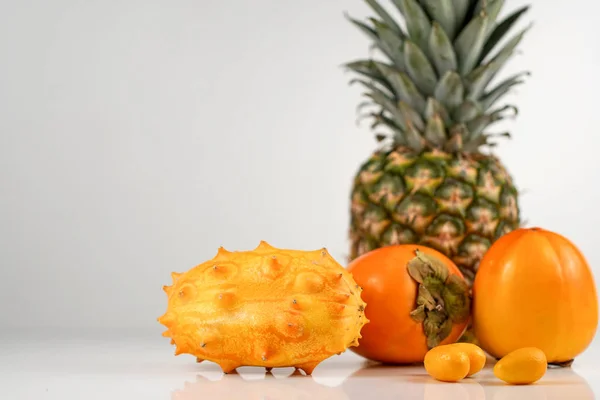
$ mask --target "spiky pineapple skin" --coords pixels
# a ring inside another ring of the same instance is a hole
[[[168,328],[162,335],[170,338],[176,347],[176,355],[187,353],[196,357],[198,361],[208,360],[219,364],[224,372],[228,373],[241,366],[259,366],[267,368],[294,366],[310,374],[319,363],[333,355],[341,353],[351,346],[357,346],[362,326],[368,322],[364,312],[366,304],[361,298],[362,289],[356,283],[351,274],[332,258],[325,248],[313,251],[278,249],[263,241],[255,250],[230,252],[221,247],[215,257],[182,274],[172,273],[173,285],[163,287],[168,297],[167,311],[157,320]]]
[[[483,154],[474,154],[462,156],[437,150],[417,152],[403,147],[397,147],[392,149],[377,151],[361,166],[355,176],[351,192],[350,227],[350,260],[379,247],[397,244],[422,244],[439,250],[455,262],[471,287],[481,257],[496,239],[520,226],[520,214],[517,189],[506,169],[496,157]]]

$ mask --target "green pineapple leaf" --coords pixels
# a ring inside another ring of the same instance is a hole
[[[468,98],[476,101],[482,94],[486,87],[500,69],[513,53],[516,47],[522,39],[524,35],[531,26],[531,25],[521,31],[506,44],[492,59],[489,63],[484,64],[477,68],[468,75],[465,80],[467,84]]]
[[[468,129],[470,133],[469,139],[471,140],[476,138],[482,134],[484,129],[490,125],[502,119],[507,118],[503,115],[503,111],[510,110],[514,111],[516,116],[518,110],[513,106],[508,105],[493,111],[487,114],[481,115],[473,119],[466,124]]]
[[[485,41],[485,35],[489,18],[485,13],[480,13],[478,16],[471,20],[467,26],[460,32],[454,43],[456,51],[459,67],[459,71],[461,75],[465,75],[472,71],[475,66],[480,55]]]
[[[491,137],[500,137],[511,138],[512,136],[510,132],[503,132],[499,133],[494,133],[488,135]]]
[[[528,29],[530,29],[531,25],[521,31],[514,37],[494,56],[490,62],[481,66],[476,69],[466,78],[468,90],[468,94],[467,97],[474,100],[479,98],[482,94],[485,88],[510,57]]]
[[[486,26],[485,39],[486,41],[492,33],[496,25],[496,21],[500,12],[504,5],[504,0],[480,0],[478,4],[478,8],[482,9],[487,14],[489,18],[489,22],[487,28]],[[480,12],[479,11],[476,7],[476,12]]]
[[[490,17],[490,21],[486,30],[485,35],[485,41],[487,42],[494,30],[498,24],[498,15],[500,15],[500,12],[504,6],[504,0],[494,0],[488,8],[487,12]],[[483,51],[483,48],[480,50]],[[483,45],[485,46],[485,42]]]
[[[488,92],[484,94],[481,100],[482,107],[486,110],[490,108],[496,101],[507,93],[513,86],[521,84],[525,82],[525,80],[521,78],[524,76],[528,76],[531,74],[527,71],[525,71],[514,75],[506,79],[500,83],[495,87]]]
[[[409,37],[414,42],[422,49],[426,49],[428,39],[431,28],[431,23],[427,15],[416,0],[392,0],[404,17]]]
[[[410,125],[406,130],[403,135],[405,141],[408,146],[413,149],[417,152],[421,152],[425,147],[426,144],[422,136]]]
[[[490,81],[512,55],[515,49],[523,38],[526,32],[530,29],[532,25],[531,24],[522,30],[517,34],[509,41],[505,45],[492,59],[490,63],[492,63],[496,66],[490,79],[485,82],[486,86]]]
[[[403,131],[394,120],[388,117],[382,112],[379,113],[374,115],[373,116],[375,120],[371,127],[373,129],[377,127],[382,125],[390,129],[393,133],[403,135],[404,133]]]
[[[373,60],[358,60],[343,65],[348,69],[356,73],[364,76],[371,79],[381,85],[387,89],[391,92],[393,92],[393,89],[389,83],[381,73],[379,69],[377,68],[377,64],[382,64],[381,62]]]
[[[402,0],[392,0],[392,2],[400,12],[405,19],[406,19],[406,14],[404,4]]]
[[[373,92],[364,94],[368,97],[381,106],[384,110],[388,112],[397,120],[401,119],[402,117],[394,103],[389,100],[385,95],[380,92]]]
[[[474,16],[482,12],[489,16],[489,23],[486,32],[486,40],[493,30],[499,14],[501,10],[504,5],[504,0],[477,0],[474,10]]]
[[[508,16],[500,23],[496,26],[485,43],[484,47],[480,56],[479,63],[481,63],[494,48],[498,43],[512,27],[522,15],[528,11],[529,6],[524,6],[514,12]]]
[[[404,44],[405,63],[407,68],[408,73],[420,91],[426,95],[430,95],[434,92],[437,80],[437,77],[433,68],[426,56],[414,43],[407,39]]]
[[[452,0],[422,0],[421,2],[424,8],[430,16],[433,21],[438,21],[433,23],[438,25],[445,31],[444,33],[450,38],[454,38],[459,26],[456,20],[454,6]],[[432,55],[435,54],[432,50]]]
[[[376,133],[375,136],[377,142],[381,142],[388,138],[388,135],[380,133]]]
[[[379,37],[374,29],[373,29],[364,23],[353,18],[352,18],[347,14],[345,14],[345,17],[362,32],[367,36],[373,41],[377,43],[379,41]]]
[[[389,94],[377,87],[374,83],[360,79],[354,79],[350,84],[358,83],[364,86],[371,91],[364,93],[365,96],[373,100],[374,103],[380,106],[394,116],[395,118],[402,117],[395,103],[393,96]]]
[[[375,118],[375,117],[377,114],[373,112],[369,113],[359,114],[356,121],[357,126],[361,124],[363,120],[365,120],[371,118]],[[372,125],[371,128],[373,128]]]
[[[471,5],[469,0],[452,0],[453,5],[454,9],[457,26],[461,26],[464,22],[466,18],[468,12]]]
[[[489,139],[489,135],[480,135],[473,139],[471,139],[465,142],[462,148],[464,152],[471,152],[476,151],[481,147],[485,145],[490,145]]]
[[[433,22],[429,40],[429,53],[431,54],[431,58],[437,70],[439,76],[443,76],[447,71],[456,70],[458,65],[454,49],[450,40],[443,28],[437,22]]]
[[[481,106],[476,102],[472,100],[467,100],[461,104],[456,110],[454,114],[454,119],[458,122],[466,122],[471,120],[482,114],[483,110]]]
[[[425,128],[425,123],[422,118],[420,114],[413,109],[406,103],[401,101],[399,104],[400,111],[404,117],[408,124],[412,124],[413,127],[418,131],[423,131]]]
[[[404,102],[402,100],[399,104],[400,113],[401,113],[403,117],[400,121],[403,121],[405,125],[404,127],[404,133],[405,139],[409,146],[417,151],[421,151],[425,146],[425,142],[412,118],[417,114]],[[421,119],[421,124],[424,124]]]
[[[462,81],[459,75],[453,71],[448,71],[440,80],[435,90],[435,98],[447,108],[451,112],[463,102],[464,96],[464,89]]]
[[[465,86],[467,90],[466,97],[471,100],[476,101],[480,98],[488,83],[492,78],[496,71],[500,68],[498,63],[494,62],[490,62],[490,63],[482,65],[471,72],[465,79]]]
[[[458,123],[450,128],[449,137],[450,138],[446,144],[445,143],[444,149],[449,152],[458,152],[464,149],[464,143],[469,134],[469,132],[466,127],[465,123]]]
[[[494,122],[499,118],[491,114],[485,114],[477,117],[473,119],[466,123],[467,128],[469,132],[469,140],[473,140],[482,134],[484,129],[489,126],[493,122]]]
[[[389,26],[379,21],[373,20],[377,34],[380,39],[377,43],[377,45],[387,56],[399,70],[404,71],[405,69],[403,50],[403,40],[396,34],[392,30]]]
[[[438,114],[434,114],[428,119],[427,124],[425,131],[425,139],[437,146],[441,146],[447,141],[445,125],[442,119]]]
[[[510,57],[515,49],[522,39],[525,34],[532,26],[532,24],[530,24],[513,37],[510,41],[506,43],[504,47],[493,57],[492,61],[502,64]]]
[[[356,112],[359,113],[365,108],[370,107],[378,105],[377,104],[371,101],[363,101],[358,104],[356,108]]]
[[[388,68],[383,65],[377,65],[381,72],[391,84],[398,99],[402,100],[409,104],[415,110],[420,113],[424,111],[426,103],[423,97],[409,77],[404,73],[392,68]]]
[[[377,86],[376,82],[372,81],[367,81],[363,79],[357,78],[354,79],[350,81],[350,85],[356,84],[357,83],[362,85],[374,92],[379,92],[383,95],[393,104],[394,100],[393,92],[391,92],[384,88],[380,87]]]
[[[405,35],[401,28],[390,14],[375,0],[365,0],[368,5],[379,15],[385,24],[397,34],[400,38],[404,38]]]
[[[507,118],[507,116],[501,114],[504,112],[507,111],[512,111],[514,114],[511,116],[514,117],[519,114],[518,113],[518,108],[512,105],[506,105],[490,112],[491,115],[498,116],[500,120],[501,119]]]
[[[435,115],[439,116],[442,120],[445,126],[450,126],[452,122],[446,109],[439,101],[432,97],[427,98],[427,104],[425,112],[425,119],[431,119]]]
[[[369,59],[363,60],[358,60],[350,62],[343,64],[343,66],[353,71],[364,75],[370,78],[377,79],[383,79],[384,77],[376,67],[375,65],[381,62]]]

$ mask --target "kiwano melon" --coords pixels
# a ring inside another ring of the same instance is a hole
[[[195,356],[199,362],[206,360],[218,363],[225,374],[241,366],[282,367],[297,367],[309,375],[319,363],[335,354],[340,354],[351,346],[358,346],[362,326],[369,322],[364,313],[366,304],[361,298],[362,288],[357,285],[351,274],[333,259],[325,248],[313,251],[277,249],[262,241],[255,250],[230,252],[221,247],[214,258],[201,264],[182,274],[172,273],[173,285],[163,287],[168,297],[167,311],[157,320],[168,328],[162,335],[171,338],[171,344],[176,346],[175,355],[186,353]]]

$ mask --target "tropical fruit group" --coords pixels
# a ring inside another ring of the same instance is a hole
[[[361,328],[369,322],[364,313],[366,304],[361,298],[361,289],[348,272],[330,256],[326,249],[308,251],[277,249],[263,241],[255,250],[230,252],[221,247],[215,257],[182,274],[172,273],[173,285],[163,287],[168,297],[167,311],[157,320],[168,328],[163,336],[170,337],[176,348],[176,354],[190,353],[200,361],[209,360],[219,364],[224,372],[228,373],[241,366],[283,367],[294,366],[310,374],[321,361],[358,344]]]
[[[372,56],[347,63],[347,68],[359,76],[352,81],[364,86],[366,101],[359,106],[365,112],[360,116],[372,119],[376,137],[383,144],[357,169],[351,190],[350,259],[354,259],[371,250],[388,245],[403,244],[421,244],[437,249],[453,260],[471,286],[479,262],[491,244],[504,234],[520,227],[519,192],[501,161],[488,150],[495,145],[494,137],[509,136],[507,132],[496,132],[491,125],[517,113],[515,106],[500,103],[510,89],[523,82],[524,72],[498,81],[499,72],[515,52],[527,28],[508,38],[508,33],[528,7],[522,7],[504,18],[499,18],[505,0],[392,0],[396,10],[403,18],[397,18],[374,0],[365,0],[377,14],[366,22],[350,18],[351,22],[368,36],[377,52]]]
[[[550,364],[567,365],[590,345],[595,335],[598,324],[598,301],[595,281],[590,267],[580,250],[567,238],[557,233],[540,228],[521,228],[504,236],[491,247],[482,260],[473,288],[473,330],[481,347],[494,357],[500,358],[519,348],[535,346],[544,352]]]
[[[347,268],[357,283],[363,288],[362,297],[367,304],[366,315],[370,322],[361,331],[362,338],[358,347],[352,347],[351,351],[371,360],[395,364],[422,363],[427,351],[437,346],[456,342],[466,329],[470,315],[470,304],[469,289],[460,271],[453,262],[437,250],[418,245],[393,245],[371,251],[352,261]]]

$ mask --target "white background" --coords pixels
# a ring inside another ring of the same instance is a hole
[[[360,19],[371,13],[361,1],[326,0],[130,1],[25,0],[0,3],[0,326],[19,328],[105,328],[161,330],[155,318],[164,312],[166,298],[160,287],[170,282],[169,272],[186,270],[213,256],[220,244],[234,250],[254,248],[262,238],[279,247],[310,249],[326,246],[341,263],[347,254],[349,187],[356,168],[376,147],[367,125],[355,125],[355,106],[361,101],[359,88],[350,86],[340,64],[367,55],[368,40],[344,19],[344,11]],[[512,98],[522,114],[502,127],[511,130],[514,137],[497,150],[523,191],[521,204],[527,223],[560,232],[574,241],[586,255],[598,279],[600,275],[598,160],[600,113],[596,96],[600,91],[599,7],[593,1],[534,0],[532,9],[519,25],[535,23],[503,77],[522,68],[533,71],[527,83]],[[507,0],[504,14],[525,2]]]

